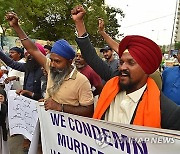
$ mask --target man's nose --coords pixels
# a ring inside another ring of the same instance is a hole
[[[123,71],[121,70],[127,70],[128,68],[127,64],[124,62],[124,63],[119,65],[119,70]]]
[[[54,68],[55,68],[55,63],[52,61],[51,60],[50,66]]]

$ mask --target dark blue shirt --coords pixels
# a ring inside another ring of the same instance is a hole
[[[25,72],[24,80],[24,84],[23,88],[24,90],[28,90],[34,93],[34,95],[32,99],[39,100],[41,97],[42,99],[41,90],[41,78],[43,75],[43,73],[40,66],[36,69],[30,72],[27,68],[26,65],[26,63],[21,63],[13,60],[7,56],[1,51],[0,52],[0,58],[5,64],[14,69],[22,72]]]
[[[173,66],[175,67],[167,68],[164,70],[162,75],[163,79],[163,85],[162,90],[163,92],[166,96],[177,104],[180,105],[180,66]]]
[[[114,70],[118,70],[119,64],[119,60],[117,59],[113,59],[113,60],[109,62],[106,60],[105,62]]]

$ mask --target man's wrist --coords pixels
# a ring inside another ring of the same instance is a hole
[[[58,111],[63,112],[64,112],[64,104],[60,104],[60,110]]]
[[[106,34],[106,32],[104,31],[99,31],[99,32],[102,36]]]
[[[77,24],[84,24],[84,23],[83,19],[79,19],[81,20],[74,20],[74,23]]]

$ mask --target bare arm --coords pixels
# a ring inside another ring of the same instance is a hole
[[[45,110],[51,110],[62,111],[68,113],[77,115],[87,117],[92,117],[94,110],[94,106],[93,104],[86,106],[78,105],[80,106],[74,106],[66,104],[63,105],[63,106],[52,99],[50,98],[46,100],[44,106],[45,106]]]
[[[99,24],[98,28],[99,32],[109,46],[117,53],[118,53],[118,48],[119,44],[110,37],[105,31],[104,24],[104,20],[101,18],[98,19]]]
[[[63,105],[63,108],[64,112],[77,115],[81,116],[88,117],[92,118],[94,111],[94,104],[90,104],[92,105],[84,106],[80,106],[82,105],[77,106],[67,105]]]
[[[15,31],[19,37],[23,45],[30,54],[38,61],[41,66],[45,67],[46,59],[46,58],[39,50],[35,45],[27,36],[18,23],[18,19],[19,20],[16,14],[12,12],[6,15],[6,18],[9,23],[9,24]]]

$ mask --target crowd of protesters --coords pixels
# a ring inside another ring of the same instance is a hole
[[[162,54],[161,50],[157,44],[151,40],[143,36],[135,35],[129,35],[122,39],[119,43],[112,39],[105,31],[103,19],[99,19],[99,33],[107,43],[100,51],[106,60],[101,59],[97,54],[95,49],[91,43],[83,19],[86,13],[85,9],[80,5],[72,9],[71,13],[78,35],[76,39],[79,48],[76,52],[67,41],[63,39],[56,41],[52,47],[48,45],[42,46],[41,44],[32,42],[20,26],[18,17],[15,13],[11,12],[5,16],[9,24],[19,37],[23,46],[27,52],[25,57],[22,49],[17,47],[10,48],[9,57],[0,50],[0,58],[5,64],[6,69],[2,68],[0,74],[1,79],[0,96],[0,102],[1,106],[0,115],[0,123],[2,135],[4,141],[10,140],[14,143],[19,138],[19,134],[12,136],[8,136],[8,129],[6,128],[7,104],[8,99],[6,95],[10,89],[16,90],[16,93],[38,101],[44,101],[44,106],[45,110],[53,110],[86,117],[104,120],[111,122],[144,126],[177,130],[180,130],[180,100],[178,97],[180,94],[180,65],[164,68],[163,72],[158,72],[162,59]],[[21,152],[24,153],[28,151],[30,142],[25,137],[21,136]],[[96,105],[94,105],[94,98],[97,94],[99,97]],[[13,154],[16,147],[10,146],[10,153]],[[179,64],[180,62],[180,49],[176,57]],[[113,57],[113,51],[118,55],[118,59]]]

